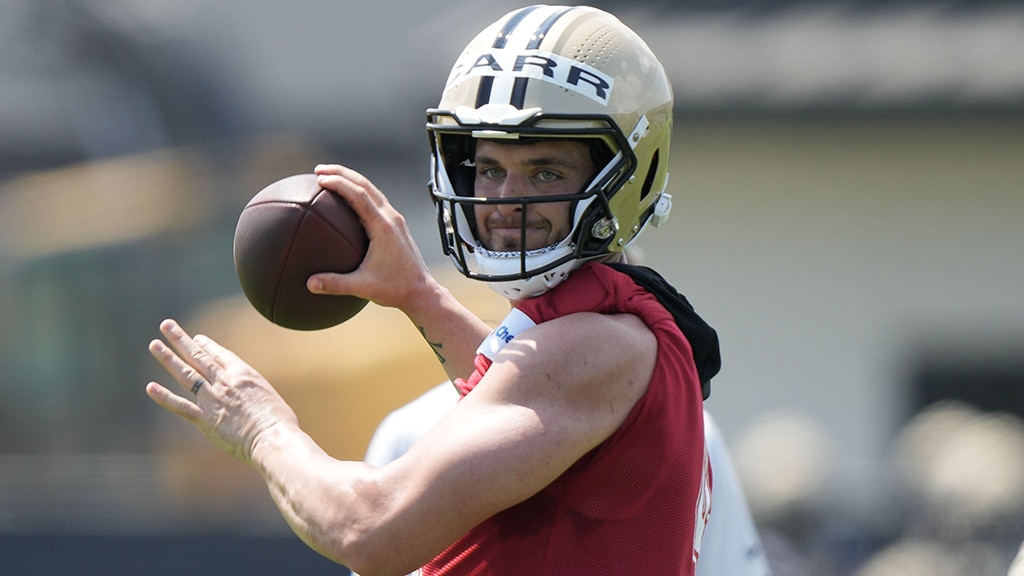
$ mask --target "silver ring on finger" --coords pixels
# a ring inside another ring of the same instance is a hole
[[[204,381],[201,379],[197,379],[191,388],[191,393],[194,395],[198,395],[198,393],[204,384]]]

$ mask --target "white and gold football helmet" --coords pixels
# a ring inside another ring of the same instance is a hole
[[[466,47],[451,70],[438,107],[427,111],[427,128],[432,148],[431,187],[444,251],[463,275],[488,282],[503,296],[515,300],[536,296],[558,284],[583,262],[622,251],[650,221],[656,225],[666,218],[672,202],[666,191],[673,104],[671,86],[660,62],[641,38],[611,14],[590,7],[538,5],[515,10],[480,32]],[[519,142],[542,138],[585,140],[599,166],[595,177],[578,193],[554,197],[490,198],[474,197],[474,150],[479,139]],[[482,247],[475,230],[474,206],[490,203],[519,204],[524,214],[536,202],[571,202],[571,231],[562,241],[540,249],[497,252]]]

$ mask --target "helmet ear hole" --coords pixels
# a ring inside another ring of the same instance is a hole
[[[595,167],[599,170],[613,160],[614,154],[606,143],[599,139],[589,139],[588,142],[590,157]]]
[[[657,174],[659,163],[660,150],[655,150],[642,187],[640,191],[640,200],[643,201],[650,193]]]

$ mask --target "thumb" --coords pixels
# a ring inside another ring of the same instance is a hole
[[[351,277],[352,273],[347,274],[329,273],[319,273],[311,275],[307,280],[307,288],[311,293],[327,295],[356,295],[354,289],[356,284]]]

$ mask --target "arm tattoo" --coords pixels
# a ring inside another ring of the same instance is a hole
[[[417,327],[424,339],[431,347],[435,354],[439,362],[443,365],[446,363],[446,359],[441,353],[441,349],[443,348],[443,344],[440,342],[431,342],[426,336],[424,327],[420,326],[421,327]]]

